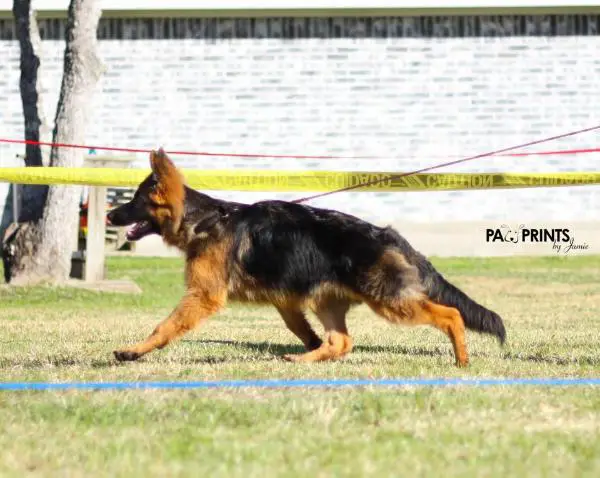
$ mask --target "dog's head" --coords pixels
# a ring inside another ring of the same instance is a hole
[[[127,240],[136,241],[150,234],[171,235],[177,234],[182,222],[184,211],[185,187],[182,175],[161,148],[158,152],[154,151],[150,154],[150,161],[152,172],[139,186],[130,202],[111,210],[107,215],[108,222],[116,226],[132,226],[127,232]]]

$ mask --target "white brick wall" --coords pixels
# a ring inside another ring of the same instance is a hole
[[[94,107],[88,135],[88,143],[147,148],[163,145],[168,149],[283,154],[340,154],[390,156],[384,161],[225,159],[176,157],[177,164],[192,168],[247,167],[405,171],[441,162],[451,156],[467,156],[600,123],[600,92],[596,86],[600,71],[600,36],[593,36],[428,38],[245,39],[212,41],[204,39],[137,40],[101,40],[100,51],[107,68],[93,101]],[[518,221],[597,220],[600,216],[600,188],[594,187],[500,191],[351,194],[340,194],[312,202],[316,205],[337,208],[378,222],[460,220]],[[599,155],[481,159],[444,171],[573,171],[598,169]],[[21,106],[18,90],[18,44],[14,41],[0,41],[0,122],[3,136],[22,138]],[[63,42],[45,40],[42,76],[46,114],[52,120],[61,79]],[[599,146],[599,133],[589,133],[540,146],[537,150]],[[221,196],[248,201],[271,197],[294,197],[298,195],[217,193]],[[0,145],[0,161],[6,165],[22,148]],[[141,156],[138,165],[146,167],[146,158]],[[5,194],[0,188],[0,207]]]

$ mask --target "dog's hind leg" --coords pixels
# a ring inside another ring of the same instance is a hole
[[[451,340],[453,347],[457,366],[464,366],[468,365],[468,357],[465,339],[465,327],[463,319],[460,313],[457,309],[439,304],[426,299],[421,300],[399,301],[395,304],[383,304],[372,302],[368,303],[372,310],[381,316],[389,320],[390,322],[409,325],[430,325],[444,332]]]
[[[181,301],[169,317],[159,324],[146,340],[128,348],[115,351],[114,354],[116,359],[120,361],[128,361],[135,360],[144,355],[156,349],[160,349],[164,347],[172,341],[180,337],[195,327],[201,322],[218,311],[225,303],[225,295],[208,297],[202,293],[189,292]]]
[[[314,311],[317,316],[322,323],[325,329],[325,340],[317,349],[301,354],[294,354],[284,355],[285,360],[297,362],[311,362],[331,360],[340,358],[347,354],[352,350],[353,344],[352,340],[348,333],[346,323],[346,314],[349,308],[348,302],[337,299],[332,299],[315,304]]]
[[[422,305],[422,309],[428,317],[429,323],[443,332],[449,337],[452,343],[457,367],[463,367],[468,365],[468,357],[465,336],[465,326],[464,321],[460,313],[456,308],[450,307],[430,301],[425,301]]]
[[[289,330],[295,334],[303,343],[308,351],[311,351],[317,349],[321,346],[322,341],[312,328],[303,311],[294,307],[284,307],[276,306],[277,309]]]

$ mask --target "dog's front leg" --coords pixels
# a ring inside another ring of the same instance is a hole
[[[167,319],[160,323],[146,340],[128,348],[114,351],[115,358],[120,361],[132,361],[156,349],[161,349],[174,340],[182,336],[223,307],[225,300],[225,294],[210,294],[203,292],[195,292],[191,291],[183,298]]]

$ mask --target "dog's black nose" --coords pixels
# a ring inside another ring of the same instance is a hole
[[[108,223],[112,225],[113,220],[113,216],[114,210],[113,211],[109,211],[106,215],[106,217],[108,221]]]

